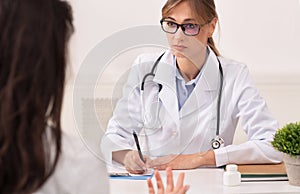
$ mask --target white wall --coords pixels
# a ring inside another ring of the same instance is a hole
[[[220,20],[222,31],[220,45],[225,55],[247,63],[254,74],[263,75],[279,75],[283,74],[288,75],[300,75],[300,69],[300,6],[298,0],[217,0],[219,6]]]
[[[262,74],[293,74],[300,73],[300,57],[299,53],[300,49],[300,6],[299,0],[215,0],[219,15],[221,28],[219,45],[220,49],[224,55],[248,63],[253,73]],[[142,25],[159,24],[160,12],[164,0],[141,0],[119,1],[89,0],[71,0],[73,5],[75,21],[76,32],[73,38],[71,50],[72,54],[72,62],[76,73],[82,61],[89,51],[99,42],[113,33],[130,27]]]
[[[300,95],[300,0],[215,0],[220,21],[220,32],[216,32],[215,37],[222,54],[226,57],[232,58],[239,61],[245,62],[248,66],[261,93],[266,99],[273,114],[279,121],[281,125],[289,121],[300,120],[300,105],[298,101]],[[73,5],[76,31],[72,39],[70,46],[70,51],[72,67],[72,73],[69,79],[63,111],[63,125],[66,131],[73,132],[76,127],[74,122],[72,101],[73,97],[72,93],[73,81],[80,68],[81,63],[91,50],[100,42],[114,33],[134,26],[151,25],[155,25],[159,24],[161,8],[164,2],[163,0],[140,0],[118,1],[90,0],[70,0]],[[97,91],[98,95],[109,96],[110,83],[107,83],[106,88],[101,91]],[[114,68],[111,72],[107,72],[110,78],[118,74],[118,68]],[[129,66],[135,55],[129,54],[125,61]]]

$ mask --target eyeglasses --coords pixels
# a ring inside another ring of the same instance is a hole
[[[199,34],[200,30],[201,27],[207,24],[207,23],[202,25],[198,24],[186,23],[188,24],[178,24],[175,22],[163,19],[161,21],[160,19],[161,26],[164,32],[170,33],[171,34],[175,34],[178,30],[179,26],[180,27],[184,34],[188,36],[195,36]]]

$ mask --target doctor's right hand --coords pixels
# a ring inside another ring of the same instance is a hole
[[[151,160],[149,157],[145,156],[143,156],[145,163],[140,159],[138,151],[134,150],[130,150],[132,151],[128,151],[124,158],[123,163],[124,164],[127,171],[134,174],[142,174],[146,172],[147,170],[146,164]]]
[[[112,159],[116,161],[123,164],[128,172],[130,173],[137,174],[142,174],[147,171],[147,169],[146,164],[147,164],[152,161],[151,160],[149,157],[145,156],[143,156],[145,163],[141,160],[139,156],[138,151],[134,150],[122,150],[120,151],[116,151],[112,153]]]

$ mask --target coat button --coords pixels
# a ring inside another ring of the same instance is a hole
[[[174,130],[172,133],[173,138],[174,137],[177,136],[178,132]]]

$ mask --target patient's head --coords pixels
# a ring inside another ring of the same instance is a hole
[[[72,11],[70,5],[64,1],[56,0],[0,0],[0,113],[0,183],[1,193],[30,193],[40,187],[52,173],[59,158],[61,138],[61,127],[60,120],[65,78],[67,41],[73,31],[72,20]],[[52,151],[50,160],[50,146]]]

